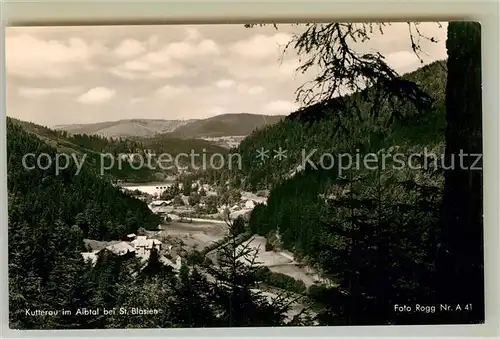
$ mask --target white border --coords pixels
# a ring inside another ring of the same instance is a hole
[[[426,0],[408,1],[352,0],[348,2],[275,0],[271,2],[258,0],[252,2],[236,1],[151,1],[147,2],[119,1],[100,2],[96,1],[5,1],[0,6],[2,25],[0,29],[0,191],[0,247],[2,255],[0,266],[1,271],[0,294],[2,329],[0,337],[102,337],[188,336],[205,337],[250,336],[255,337],[278,336],[308,337],[315,336],[381,336],[419,336],[496,337],[500,335],[499,289],[500,285],[498,265],[499,253],[499,169],[500,165],[499,148],[499,69],[498,65],[499,51],[499,5],[497,1],[436,1]],[[415,20],[425,21],[434,20],[476,20],[482,23],[482,41],[484,168],[484,204],[486,303],[486,321],[485,325],[433,326],[386,326],[340,327],[278,328],[243,329],[239,328],[207,329],[191,329],[107,330],[57,331],[13,331],[8,329],[7,248],[7,193],[5,97],[4,29],[8,19],[8,25],[48,25],[134,24],[199,23],[287,22],[300,21],[340,21],[385,20],[392,21]]]

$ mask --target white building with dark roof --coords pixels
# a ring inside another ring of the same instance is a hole
[[[117,243],[107,246],[106,249],[115,254],[120,255],[124,255],[131,252],[135,252],[136,251],[134,247],[125,242],[121,242]]]
[[[91,265],[95,265],[97,261],[97,257],[99,252],[99,250],[95,250],[91,252],[82,252],[81,254],[83,258],[84,262],[89,262],[93,264]]]
[[[131,243],[136,252],[137,255],[142,256],[149,256],[149,254],[153,248],[154,248],[159,251],[161,250],[161,246],[162,244],[159,240],[155,239],[149,239],[145,236],[137,236]]]
[[[251,209],[255,208],[256,205],[254,201],[252,200],[247,200],[245,203],[245,208]]]
[[[159,257],[159,261],[165,265],[169,266],[173,268],[174,272],[179,272],[180,269],[182,265],[182,258],[179,256],[177,256],[175,263],[170,260],[164,256]]]

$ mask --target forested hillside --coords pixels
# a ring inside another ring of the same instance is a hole
[[[83,238],[104,239],[119,239],[132,232],[136,232],[139,227],[155,228],[159,221],[157,216],[153,215],[144,203],[126,195],[108,182],[96,177],[86,165],[77,176],[74,164],[57,176],[53,165],[46,170],[36,169],[28,170],[24,168],[22,160],[25,154],[47,154],[53,159],[57,152],[34,135],[27,133],[9,118],[7,119],[8,197],[9,280],[11,320],[14,327],[30,328],[35,323],[45,322],[42,328],[54,327],[53,319],[22,316],[25,309],[70,309],[86,304],[82,293],[87,293],[85,286],[79,284],[84,281],[85,266],[80,253],[83,249]],[[26,166],[36,165],[34,158],[29,158]],[[61,326],[65,327],[70,319],[63,319]]]
[[[34,135],[28,133],[8,119],[7,123],[8,133],[7,143],[8,147],[8,185],[11,205],[16,208],[10,211],[10,225],[22,220],[30,225],[42,224],[53,225],[59,223],[71,226],[76,225],[80,226],[83,236],[95,239],[116,239],[137,230],[139,226],[152,228],[157,225],[158,219],[149,210],[145,204],[122,193],[119,188],[115,187],[109,182],[100,178],[85,164],[80,172],[76,175],[77,170],[75,162],[56,176],[54,164],[46,170],[39,169],[36,162],[37,157],[42,154],[47,154],[55,161],[56,150],[46,144]],[[23,165],[23,155],[31,153],[36,156],[26,158],[26,166],[35,168],[28,171]],[[41,163],[45,166],[47,159],[42,158]],[[15,213],[17,209],[23,212],[21,216]]]
[[[251,189],[272,188],[267,204],[258,206],[252,212],[250,226],[254,232],[270,237],[279,232],[282,247],[296,253],[305,262],[314,265],[338,284],[338,288],[320,291],[317,299],[327,306],[321,318],[327,323],[347,324],[352,323],[376,324],[385,321],[405,322],[404,317],[393,312],[390,305],[412,301],[419,302],[428,301],[432,291],[432,277],[435,271],[432,246],[436,245],[443,184],[443,172],[430,161],[428,169],[413,169],[394,162],[393,154],[400,153],[400,160],[408,161],[408,156],[413,153],[422,155],[426,146],[428,154],[441,155],[444,151],[444,93],[446,74],[443,62],[437,62],[414,72],[406,77],[421,85],[434,100],[432,108],[424,112],[410,111],[402,111],[398,120],[390,121],[391,106],[382,106],[378,115],[371,119],[354,114],[342,120],[342,126],[336,125],[335,111],[322,111],[316,107],[307,108],[288,117],[286,121],[256,133],[242,142],[240,149],[244,153],[249,153],[251,148],[286,149],[288,158],[280,160],[276,158],[260,164],[253,161],[243,169]],[[308,155],[314,148],[318,150],[304,168],[299,168],[303,152]],[[345,157],[341,169],[337,155],[348,152],[352,157],[352,166]],[[331,153],[337,163],[331,165],[330,159],[321,163],[321,154]],[[373,153],[373,160],[366,169],[362,159],[369,153]],[[424,157],[418,156],[411,166],[423,165]],[[356,153],[361,160],[356,166]],[[420,321],[414,315],[411,321]]]
[[[271,115],[265,115],[242,113],[237,114],[223,114],[205,119],[194,121],[179,127],[169,134],[170,136],[180,138],[222,137],[225,136],[245,136],[260,128],[277,123],[283,118],[283,116]]]
[[[157,255],[152,254],[144,266],[132,255],[118,256],[106,250],[100,252],[95,266],[84,262],[80,252],[85,252],[83,238],[102,240],[121,239],[141,227],[153,229],[159,224],[159,217],[151,212],[145,203],[129,196],[96,175],[86,165],[77,176],[74,164],[56,176],[54,166],[45,170],[24,168],[22,161],[24,154],[48,154],[53,160],[57,151],[35,136],[27,132],[11,119],[7,119],[8,181],[9,292],[10,327],[14,329],[141,328],[248,326],[272,326],[288,324],[306,324],[300,315],[290,320],[285,320],[289,305],[282,299],[268,300],[256,289],[257,267],[250,267],[242,263],[242,258],[248,255],[249,251],[235,249],[242,243],[235,237],[219,256],[222,263],[217,269],[210,265],[208,274],[215,277],[209,281],[199,269],[190,269],[184,264],[178,276],[160,262]],[[102,309],[115,309],[115,313],[104,315]],[[31,157],[25,164],[29,167],[37,164]],[[119,310],[127,310],[127,316]]]
[[[385,147],[394,146],[402,147],[412,145],[421,147],[428,146],[444,145],[444,98],[446,79],[446,63],[441,61],[423,67],[403,77],[419,85],[433,100],[432,109],[420,112],[406,102],[395,108],[383,101],[375,114],[369,114],[373,104],[374,90],[369,89],[346,98],[357,104],[351,106],[349,112],[341,112],[335,105],[335,100],[307,107],[290,115],[283,121],[257,131],[242,141],[238,149],[243,158],[242,175],[245,180],[245,187],[254,190],[265,188],[284,180],[296,171],[301,169],[303,154],[315,153],[309,158],[314,162],[318,162],[321,155],[325,153],[338,154],[348,152],[352,154],[373,152]],[[263,162],[254,153],[262,148],[269,150],[270,158]],[[280,147],[286,151],[286,158],[272,158]]]
[[[279,239],[278,246],[294,253],[305,263],[313,265],[336,284],[335,288],[319,288],[311,294],[324,308],[319,317],[324,324],[360,324],[434,322],[445,321],[449,315],[438,317],[424,314],[407,316],[394,312],[393,308],[396,303],[437,303],[435,282],[437,278],[436,253],[441,234],[439,230],[444,183],[443,157],[445,149],[445,114],[446,62],[440,61],[423,67],[402,78],[419,86],[429,98],[429,104],[424,110],[404,102],[373,104],[377,93],[371,88],[345,98],[344,106],[336,105],[336,99],[307,107],[288,116],[284,121],[255,132],[244,140],[238,148],[244,162],[242,170],[217,174],[207,174],[207,178],[252,190],[271,189],[267,204],[257,206],[252,212],[249,225],[252,231],[274,242]],[[263,148],[270,151],[268,158],[259,159],[254,152]],[[339,154],[350,154],[352,163],[340,163]],[[286,157],[280,157],[272,150],[286,149]],[[372,160],[367,166],[362,160],[371,153]],[[309,160],[303,163],[304,153]]]
[[[63,130],[55,130],[32,123],[10,118],[13,123],[20,126],[25,130],[35,135],[60,152],[70,155],[74,153],[80,156],[86,155],[86,162],[94,173],[100,174],[102,166],[104,176],[111,180],[120,180],[136,183],[163,180],[166,175],[175,173],[177,169],[173,168],[173,163],[160,165],[154,156],[148,164],[148,153],[160,155],[164,153],[168,154],[173,158],[179,154],[189,154],[193,151],[200,155],[194,158],[195,165],[200,165],[202,160],[201,155],[205,153],[207,157],[215,153],[226,154],[228,150],[209,141],[198,139],[187,139],[175,138],[167,134],[158,134],[152,137],[111,138],[89,134],[71,134]],[[141,156],[144,162],[141,167],[139,159],[125,158],[118,160],[120,154],[136,154]],[[179,160],[179,166],[191,166],[191,161],[182,156]],[[116,160],[111,160],[112,155]]]
[[[131,138],[131,139],[139,142],[144,148],[148,149],[157,154],[167,153],[173,156],[181,153],[190,154],[192,150],[199,154],[205,153],[208,156],[215,153],[223,154],[227,153],[227,149],[216,145],[212,142],[200,139],[187,139],[175,138],[167,134],[159,134],[155,136],[147,138]]]
[[[444,150],[445,115],[446,61],[437,61],[402,76],[402,80],[418,85],[423,94],[428,97],[430,105],[422,111],[404,101],[393,103],[383,99],[377,106],[373,102],[379,94],[372,88],[341,98],[349,103],[342,106],[334,99],[305,107],[290,114],[277,123],[260,128],[244,139],[237,148],[229,152],[241,154],[242,164],[240,169],[209,170],[195,175],[211,182],[225,183],[251,191],[270,189],[292,177],[304,169],[303,159],[307,159],[316,164],[324,153],[331,154],[335,157],[343,153],[350,153],[354,159],[357,154],[362,158],[364,154],[378,151],[384,148],[392,147],[392,153],[401,150],[422,152],[426,146],[428,153],[436,152],[441,154]],[[268,151],[265,160],[257,156],[260,150]],[[275,157],[280,148],[285,152],[282,158]],[[330,173],[338,173],[338,167],[333,167]]]
[[[473,159],[465,160],[469,167],[458,167],[453,158],[463,151],[480,154],[480,99],[479,42],[479,26],[475,23],[453,23],[449,26],[447,47],[451,60],[433,63],[405,76],[401,88],[412,86],[407,79],[424,91],[417,95],[429,103],[421,107],[406,102],[396,100],[389,105],[377,88],[368,88],[349,97],[318,102],[290,115],[284,122],[257,132],[242,142],[239,148],[246,162],[240,178],[233,173],[232,183],[252,189],[272,188],[267,204],[258,206],[252,212],[250,223],[252,230],[273,240],[279,239],[278,245],[299,255],[303,261],[316,266],[338,286],[331,288],[320,287],[311,294],[324,308],[318,317],[323,324],[343,324],[479,322],[484,318],[482,269],[481,171],[471,169]],[[395,304],[440,304],[444,298],[448,302],[466,305],[465,312],[402,314],[394,310]],[[344,153],[359,159],[372,158],[369,167],[364,161],[345,166],[340,155]],[[262,148],[270,150],[271,156],[263,161],[250,154]],[[460,69],[466,69],[476,81],[469,87],[462,77]],[[272,155],[280,147],[287,151],[286,158]],[[302,165],[300,159],[314,149],[318,150]],[[476,105],[456,106],[462,100],[475,100]],[[445,66],[453,65],[452,74],[447,75]],[[469,303],[474,301],[481,306],[474,310]],[[468,36],[466,42],[458,40],[457,36]],[[456,232],[469,235],[459,239]],[[463,80],[450,83],[456,76]],[[463,259],[451,263],[451,257]],[[323,154],[330,154],[325,164]],[[451,191],[461,192],[450,196]]]
[[[143,147],[139,142],[132,140],[120,138],[116,139],[103,137],[98,135],[76,134],[73,135],[65,131],[53,130],[47,127],[24,121],[12,118],[8,118],[13,124],[22,127],[22,129],[35,136],[59,152],[69,155],[76,154],[81,158],[84,154],[86,155],[85,162],[89,166],[89,170],[96,174],[101,174],[101,163],[104,168],[110,168],[104,170],[103,176],[111,180],[122,180],[132,182],[146,182],[154,180],[157,178],[155,171],[150,169],[145,166],[140,167],[136,166],[132,167],[133,163],[129,161],[122,161],[120,167],[117,160],[114,166],[109,166],[112,160],[105,154],[109,154],[116,156],[120,154],[135,153],[142,153]]]

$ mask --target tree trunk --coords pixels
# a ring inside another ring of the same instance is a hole
[[[452,308],[459,304],[463,309],[467,303],[472,305],[472,310],[464,310],[460,312],[449,312],[448,322],[482,322],[484,316],[483,230],[482,177],[482,161],[474,165],[479,169],[472,168],[478,155],[482,153],[482,107],[481,74],[481,28],[478,22],[450,22],[448,26],[448,35],[447,42],[448,60],[447,64],[448,72],[446,92],[446,118],[447,122],[445,158],[448,166],[454,164],[453,168],[446,170],[444,191],[440,256],[438,260],[438,271],[439,285],[436,302],[441,303],[451,303]],[[460,158],[461,151],[469,156],[464,155],[462,164]]]

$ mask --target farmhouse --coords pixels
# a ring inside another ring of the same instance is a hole
[[[82,252],[81,254],[84,260],[84,262],[91,262],[93,266],[97,261],[97,256],[99,252],[98,250],[95,250],[91,252]]]
[[[149,256],[150,251],[154,248],[159,251],[161,248],[162,243],[159,240],[155,239],[149,239],[148,240],[146,236],[136,236],[138,237],[131,242],[131,243],[135,250],[137,255],[142,256]]]
[[[117,255],[122,256],[131,253],[137,257],[144,263],[149,257],[153,248],[160,252],[162,248],[162,242],[156,239],[148,239],[147,236],[137,236],[134,234],[128,234],[127,238],[132,241],[128,242],[124,241],[120,241],[104,244],[94,241],[88,240],[87,242],[92,251],[88,252],[82,252],[81,254],[85,262],[91,262],[93,266],[96,264],[99,254],[103,251],[108,251]],[[176,269],[176,265],[180,265],[180,257],[176,263],[167,263],[175,269]],[[94,245],[94,249],[90,244]]]
[[[169,210],[168,206],[172,205],[172,200],[165,200],[167,201],[161,200],[155,200],[148,205],[149,209],[154,213],[159,215],[166,216],[166,214]]]
[[[120,242],[108,246],[104,249],[106,249],[113,253],[117,255],[124,255],[131,252],[135,252],[135,248],[129,245],[128,243],[124,242]]]
[[[177,256],[176,262],[174,263],[170,260],[164,256],[162,256],[159,258],[160,262],[173,268],[174,272],[179,272],[180,269],[182,265],[182,260],[180,256]]]
[[[255,202],[252,200],[247,200],[245,203],[245,208],[252,209],[255,207]]]

